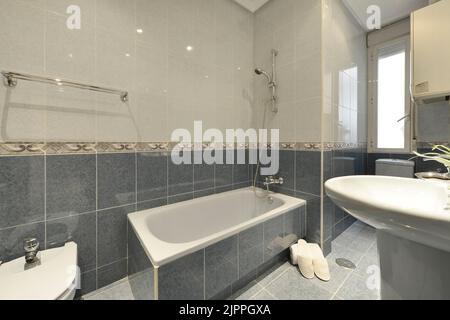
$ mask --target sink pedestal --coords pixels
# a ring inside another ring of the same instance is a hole
[[[378,245],[378,249],[380,256],[381,280],[381,296],[382,300],[450,300],[450,253],[421,244],[402,238],[394,236],[379,229],[377,233]]]

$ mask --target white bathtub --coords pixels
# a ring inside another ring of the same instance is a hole
[[[261,198],[256,197],[252,188],[246,188],[162,207],[133,213],[128,216],[132,227],[148,257],[156,268],[161,267],[173,261],[246,230],[252,227],[296,209],[307,203],[303,200],[279,194],[271,194],[272,202],[268,201],[267,197]],[[264,195],[264,190],[257,189],[258,195]]]

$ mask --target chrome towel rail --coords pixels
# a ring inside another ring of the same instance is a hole
[[[120,90],[90,85],[80,83],[66,80],[50,78],[45,77],[14,72],[2,71],[1,73],[5,80],[4,82],[6,86],[13,88],[17,86],[17,80],[21,80],[37,82],[55,85],[62,86],[70,87],[92,91],[106,93],[115,94],[119,95],[122,102],[128,102],[128,92]]]

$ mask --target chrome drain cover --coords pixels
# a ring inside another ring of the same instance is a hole
[[[356,269],[356,265],[351,261],[347,259],[343,258],[339,258],[335,260],[338,266],[349,269]]]

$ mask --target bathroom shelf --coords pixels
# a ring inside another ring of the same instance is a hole
[[[17,80],[22,80],[50,84],[54,85],[70,87],[92,91],[119,95],[122,102],[128,102],[128,92],[126,91],[103,87],[95,86],[67,80],[57,79],[40,76],[26,74],[6,71],[2,71],[1,73],[5,80],[4,82],[6,86],[13,88],[17,86]]]

